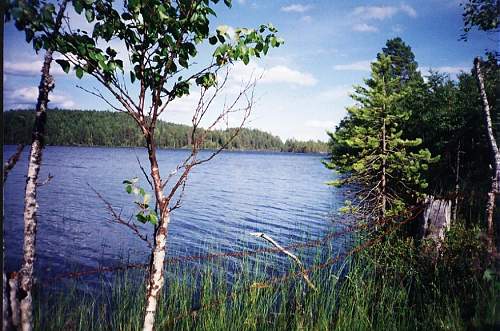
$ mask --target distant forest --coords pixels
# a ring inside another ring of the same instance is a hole
[[[53,109],[48,111],[47,132],[45,140],[46,145],[95,146],[129,147],[144,146],[144,138],[135,122],[127,114],[107,111],[93,111]],[[311,140],[306,142],[290,139],[284,142],[277,136],[255,129],[249,129],[243,128],[232,142],[228,145],[228,149],[239,150],[259,150],[306,153],[323,153],[328,150],[328,146],[325,142]],[[11,110],[3,113],[4,127],[4,144],[31,143],[31,133],[35,114],[33,110]],[[159,121],[156,130],[156,140],[159,148],[188,148],[190,143],[190,126]],[[235,129],[231,128],[224,130],[213,130],[208,133],[203,148],[209,149],[217,148],[226,143]]]

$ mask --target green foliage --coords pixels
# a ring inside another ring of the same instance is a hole
[[[403,210],[406,204],[415,201],[428,184],[422,174],[434,160],[427,149],[418,149],[422,139],[406,139],[403,135],[402,127],[412,113],[402,105],[402,100],[411,93],[410,87],[401,83],[401,70],[395,70],[401,66],[392,64],[391,57],[379,53],[379,60],[373,63],[371,78],[366,81],[366,87],[357,86],[352,97],[358,104],[347,109],[348,115],[340,124],[334,133],[330,133],[331,159],[326,163],[327,167],[343,175],[338,184],[353,184],[360,187],[356,194],[355,210],[362,215],[372,215],[376,217],[392,215],[396,215]]]
[[[492,32],[498,32],[500,21],[500,3],[496,0],[468,0],[462,5],[464,8],[463,16],[464,26],[464,34],[462,35],[462,39],[467,40],[467,34],[475,27],[481,31]]]
[[[125,184],[125,189],[128,194],[134,195],[136,199],[134,202],[140,210],[136,215],[136,219],[143,224],[149,222],[153,224],[153,225],[157,225],[158,221],[158,217],[155,211],[150,208],[151,195],[138,185],[138,177],[131,178],[133,179],[123,181],[123,184]]]
[[[43,48],[43,49],[54,48],[54,29],[56,26],[56,20],[57,12],[53,2],[44,0],[32,0],[28,1],[18,0],[9,0],[7,6],[6,19],[14,19],[16,28],[21,31],[24,31],[26,40],[27,43],[31,43],[36,52]]]
[[[386,46],[382,48],[382,53],[377,54],[377,59],[380,60],[384,56],[390,56],[391,60],[391,70],[392,76],[399,79],[401,88],[402,86],[410,84],[414,86],[423,83],[423,79],[419,71],[417,70],[418,66],[410,46],[405,43],[401,38],[397,37],[397,38],[390,39],[386,42]]]
[[[217,84],[216,70],[225,64],[240,60],[247,64],[252,56],[259,57],[267,52],[270,47],[277,47],[284,42],[274,34],[278,31],[271,25],[262,25],[257,29],[237,28],[234,35],[229,35],[228,26],[219,26],[214,33],[210,33],[210,18],[216,15],[211,6],[219,1],[206,0],[171,2],[152,0],[146,2],[136,1],[127,1],[120,9],[120,4],[110,0],[98,0],[94,1],[74,0],[73,5],[78,14],[84,13],[87,20],[94,28],[90,31],[69,32],[57,38],[57,50],[66,56],[66,60],[58,61],[64,69],[72,64],[79,79],[85,72],[96,77],[101,83],[110,88],[109,84],[116,86],[120,84],[119,76],[129,74],[131,83],[141,81],[141,87],[152,92],[152,103],[155,108],[164,103],[164,98],[170,100],[189,94],[192,82],[206,89]],[[197,46],[206,40],[216,47],[213,53],[214,63],[193,74],[181,75],[181,71],[192,68],[194,60],[198,53]],[[125,46],[132,71],[124,73],[123,59],[115,46],[110,44],[110,40],[118,40]],[[227,7],[231,6],[231,1],[223,1]],[[103,43],[108,47],[101,47]]]
[[[408,139],[422,138],[422,147],[427,148],[432,154],[441,156],[440,161],[430,165],[426,177],[429,184],[429,193],[445,196],[454,195],[457,183],[459,187],[459,212],[471,221],[479,221],[484,210],[484,200],[491,176],[488,142],[484,133],[485,127],[477,83],[472,73],[461,73],[456,80],[451,80],[449,76],[438,72],[431,72],[428,77],[423,89],[419,91],[419,102],[412,102],[415,110],[404,127],[405,135]],[[499,97],[496,87],[500,82],[499,67],[494,57],[490,55],[484,66],[487,95],[491,106],[496,131],[498,131],[498,104],[495,100]]]
[[[51,145],[104,146],[120,146],[125,147],[144,146],[144,138],[133,119],[123,113],[104,111],[49,110],[47,115],[50,119],[47,123],[47,131],[46,144]],[[327,144],[320,142],[302,142],[294,140],[287,140],[284,144],[280,138],[259,130],[243,128],[235,138],[230,142],[228,149],[243,150],[255,150],[278,151],[305,153],[327,152]],[[31,143],[31,130],[35,116],[33,111],[25,110],[3,112],[4,128],[4,144]],[[159,148],[188,148],[191,130],[189,126],[170,123],[159,120],[155,132],[155,139]],[[211,149],[219,148],[228,141],[233,134],[235,129],[228,129],[224,130],[214,130],[207,133],[207,137],[202,148]]]

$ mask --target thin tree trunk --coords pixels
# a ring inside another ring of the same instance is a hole
[[[39,94],[36,111],[36,119],[32,134],[33,136],[29,159],[29,163],[25,194],[24,221],[24,228],[23,263],[20,271],[21,317],[22,330],[32,330],[32,296],[31,292],[33,283],[33,270],[35,258],[35,251],[37,224],[37,219],[36,214],[38,206],[37,201],[37,182],[42,159],[43,137],[45,131],[46,111],[48,100],[48,96],[54,87],[53,79],[49,72],[52,59],[52,51],[48,50],[45,55],[42,71],[42,76],[39,88]]]
[[[9,298],[7,286],[8,281],[6,275],[4,267],[3,269],[3,287],[2,291],[3,295],[3,319],[2,330],[6,331],[10,329],[12,322],[10,318],[9,309]],[[15,153],[4,163],[3,170],[3,179],[2,184],[4,185],[6,181],[8,174],[13,168],[16,164],[20,157],[24,148],[24,145],[20,144],[17,148]],[[2,238],[3,250],[3,260],[5,260],[5,246],[4,237]],[[15,281],[17,282],[17,276]],[[16,287],[17,289],[17,283]]]
[[[9,287],[9,301],[11,312],[11,319],[10,321],[12,326],[17,329],[20,324],[20,317],[18,293],[19,277],[18,272],[12,272],[9,277],[8,283]]]
[[[494,224],[493,222],[496,199],[500,186],[500,155],[493,131],[490,108],[487,97],[484,82],[484,78],[481,71],[481,60],[478,56],[474,61],[476,76],[481,98],[483,113],[486,124],[487,134],[489,143],[491,150],[491,155],[493,174],[490,191],[488,194],[488,199],[486,207],[487,232],[488,244],[491,254],[495,252],[494,229]]]
[[[155,236],[154,249],[152,253],[152,258],[150,263],[148,276],[145,315],[143,327],[143,331],[150,331],[154,329],[154,324],[158,301],[160,297],[164,282],[164,261],[165,261],[168,227],[170,220],[170,214],[168,208],[168,203],[164,197],[159,169],[156,157],[156,148],[153,137],[154,131],[147,136],[147,144],[152,176],[156,199],[158,204],[160,214],[158,226],[155,232]]]
[[[386,196],[386,148],[387,150],[386,141],[386,128],[385,119],[383,119],[382,134],[382,174],[381,183],[382,205],[382,219],[385,218],[386,212],[386,203],[387,205]]]
[[[460,176],[459,178],[460,158],[460,152],[461,154],[460,147],[460,140],[458,146],[457,150],[456,167],[455,189],[455,193],[453,210],[452,215],[452,221],[456,222],[457,218],[459,196],[458,198],[459,192],[459,182]]]
[[[21,300],[20,304],[21,328],[24,331],[29,331],[33,329],[32,320],[32,296],[33,276],[36,248],[36,242],[37,220],[36,214],[38,206],[37,201],[37,182],[42,159],[43,140],[45,132],[46,114],[49,94],[54,88],[54,82],[53,78],[50,74],[50,68],[53,58],[53,49],[48,49],[45,54],[41,72],[42,72],[39,88],[39,93],[36,108],[36,116],[32,134],[32,141],[30,153],[26,186],[25,192],[23,261],[20,271],[19,296]],[[56,19],[52,37],[58,33],[61,26],[63,16],[68,0],[63,0],[60,6]]]

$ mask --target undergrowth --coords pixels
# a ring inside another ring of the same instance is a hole
[[[312,272],[309,276],[317,288],[317,292],[308,287],[299,276],[273,283],[265,281],[278,276],[271,268],[274,258],[269,256],[262,262],[247,260],[239,261],[238,268],[229,274],[223,262],[208,265],[200,269],[177,267],[168,271],[165,290],[162,296],[156,321],[156,330],[420,330],[500,330],[500,279],[487,265],[485,251],[478,229],[466,229],[458,224],[448,233],[439,253],[435,252],[434,244],[407,239],[395,234],[338,264]],[[99,288],[89,293],[82,292],[75,286],[67,286],[63,292],[39,288],[36,293],[35,330],[141,330],[145,293],[142,271],[126,271],[109,280],[103,277]],[[314,263],[321,263],[325,254],[318,249]],[[290,273],[297,272],[292,265]]]

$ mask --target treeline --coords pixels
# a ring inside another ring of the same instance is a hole
[[[383,181],[384,187],[380,189],[380,182],[375,175],[377,189],[369,192],[387,192],[388,199],[398,196],[404,197],[396,203],[411,204],[416,192],[452,200],[460,217],[470,223],[480,224],[484,216],[484,207],[492,175],[490,165],[492,161],[479,92],[471,59],[471,71],[460,73],[455,80],[443,73],[431,72],[423,79],[411,48],[398,37],[388,41],[372,67],[372,77],[364,81],[365,85],[356,88],[355,106],[348,109],[348,114],[330,135],[331,168],[350,175],[359,173],[363,185],[367,182],[368,171],[376,172],[381,169],[377,162],[386,162],[388,175]],[[485,76],[486,90],[496,131],[499,132],[498,87],[500,83],[500,68],[494,54],[487,54],[481,65]],[[373,106],[374,101],[387,103],[382,108]],[[385,140],[380,140],[382,130],[387,132]],[[389,61],[389,68],[382,66],[383,61]],[[393,204],[386,208],[396,208]]]
[[[144,138],[141,132],[131,117],[124,113],[105,111],[62,110],[55,109],[48,111],[47,132],[45,140],[46,145],[96,146],[131,147],[144,146]],[[254,129],[243,128],[229,144],[227,149],[240,150],[257,150],[311,153],[320,153],[328,151],[327,144],[320,141],[299,141],[292,139],[283,142],[280,138],[269,133]],[[31,130],[34,120],[34,112],[30,110],[12,110],[3,113],[4,127],[4,144],[10,144],[31,143]],[[161,148],[186,148],[190,146],[191,130],[190,126],[159,121],[155,132],[157,144]],[[234,133],[234,127],[224,130],[212,130],[207,133],[203,148],[210,149],[218,148],[226,144]]]

